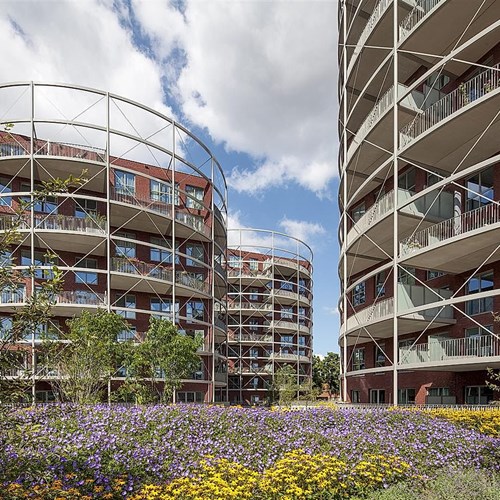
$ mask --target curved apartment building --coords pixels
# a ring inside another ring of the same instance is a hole
[[[152,316],[168,319],[189,335],[203,339],[199,367],[177,395],[179,401],[213,401],[225,399],[227,378],[225,350],[226,334],[225,310],[226,274],[222,266],[227,244],[226,223],[226,184],[222,169],[206,146],[186,129],[162,113],[122,97],[97,90],[67,85],[32,83],[0,84],[0,101],[2,105],[2,123],[8,130],[0,133],[0,231],[6,228],[21,200],[30,201],[41,181],[85,174],[84,185],[31,204],[21,229],[21,238],[6,257],[19,271],[36,265],[36,274],[17,289],[0,291],[0,319],[4,328],[8,328],[11,316],[50,274],[51,265],[55,263],[64,274],[64,291],[56,297],[52,329],[65,329],[65,320],[86,309],[104,308],[124,316],[133,329],[123,333],[124,338],[140,341]],[[51,380],[59,376],[36,355],[42,332],[33,332],[18,345],[20,370],[29,372],[34,383],[33,390],[39,400],[52,399]],[[114,385],[118,384],[122,374],[117,370]],[[47,252],[56,256],[51,262],[47,262]]]
[[[500,327],[492,314],[500,310],[500,142],[500,2],[492,0],[351,0],[339,2],[339,60],[340,142],[339,159],[341,219],[339,233],[341,249],[339,268],[342,292],[339,304],[341,315],[340,344],[342,359],[342,396],[345,401],[365,403],[432,403],[483,404],[494,398],[486,383],[486,367],[500,368]]]
[[[228,248],[227,261],[228,283],[228,393],[230,402],[258,404],[271,400],[275,375],[279,369],[287,365],[293,368],[297,392],[311,385],[312,375],[312,251],[304,242],[284,234],[272,231],[252,229],[236,229],[228,231]]]

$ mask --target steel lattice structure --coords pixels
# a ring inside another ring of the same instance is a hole
[[[223,264],[226,247],[227,189],[222,169],[207,147],[189,131],[161,112],[125,98],[94,89],[60,84],[23,82],[0,85],[1,125],[8,128],[0,137],[0,231],[6,227],[21,199],[30,201],[40,182],[85,173],[85,183],[69,192],[32,204],[20,229],[21,239],[7,257],[19,271],[37,265],[36,276],[14,291],[6,289],[0,293],[0,312],[3,328],[8,328],[11,315],[48,275],[51,264],[42,255],[48,251],[57,256],[55,264],[64,272],[64,292],[56,298],[52,329],[64,329],[65,319],[84,309],[104,308],[124,315],[133,328],[123,336],[139,341],[152,315],[170,320],[189,335],[203,338],[199,369],[184,385],[177,398],[182,401],[212,401],[225,399],[226,390],[226,275]],[[37,347],[40,343],[40,332],[28,332],[20,348],[19,366],[10,374],[13,378],[27,373],[32,380],[33,396],[43,400],[50,396],[51,382],[59,374],[37,360]],[[116,386],[123,374],[118,370],[113,378]]]
[[[339,268],[342,292],[339,304],[341,323],[339,343],[342,356],[342,400],[365,403],[485,403],[494,396],[485,384],[487,367],[500,368],[500,341],[493,313],[500,310],[499,286],[500,282],[500,146],[500,2],[496,0],[347,0],[339,2],[339,99],[340,103],[339,200],[341,215],[339,234],[341,249]]]
[[[309,389],[312,381],[312,251],[306,243],[285,234],[272,231],[246,228],[228,230],[228,256],[227,260],[228,280],[228,381],[229,401],[255,404],[265,402],[270,396],[276,372],[286,365],[292,366],[296,381],[298,396],[301,388]]]

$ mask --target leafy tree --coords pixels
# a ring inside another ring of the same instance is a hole
[[[82,185],[85,181],[85,171],[78,177],[70,176],[66,179],[56,178],[50,181],[42,182],[41,187],[32,193],[30,201],[18,199],[18,207],[1,219],[0,248],[0,291],[5,298],[25,302],[24,306],[18,308],[13,316],[0,325],[0,402],[17,401],[25,397],[34,383],[31,372],[26,368],[25,357],[29,351],[18,349],[19,341],[32,335],[38,334],[42,328],[49,324],[52,316],[52,307],[63,286],[63,275],[55,265],[46,272],[46,278],[31,295],[25,297],[24,288],[27,280],[34,279],[37,271],[36,265],[22,271],[15,270],[10,255],[10,248],[22,241],[20,230],[28,222],[27,214],[36,203],[54,194],[67,192]],[[49,252],[45,256],[48,263],[55,257]],[[8,133],[12,127],[10,123],[3,127]],[[4,138],[13,138],[9,132]]]
[[[109,383],[121,358],[122,344],[117,340],[119,333],[128,327],[123,317],[113,312],[109,312],[103,309],[91,312],[83,311],[81,315],[67,321],[68,331],[61,334],[60,339],[65,342],[54,342],[50,338],[45,341],[47,365],[57,373],[55,384],[59,390],[62,400],[82,404],[96,403],[102,400]]]
[[[340,359],[339,354],[330,352],[326,356],[322,358],[319,356],[313,356],[313,383],[316,387],[321,388],[323,384],[329,384],[331,392],[338,393],[340,386]]]
[[[137,403],[149,402],[153,400],[165,403],[173,400],[175,393],[182,385],[182,379],[188,378],[200,366],[200,357],[196,354],[201,342],[188,336],[180,334],[178,330],[171,322],[157,318],[151,316],[148,330],[143,341],[135,345],[128,343],[128,350],[124,356],[123,365],[126,371],[126,381],[119,393],[124,397],[131,398]]]
[[[287,364],[277,370],[274,376],[274,380],[273,382],[275,395],[280,405],[288,406],[295,398],[300,389],[297,383],[297,377],[295,369],[291,365]]]

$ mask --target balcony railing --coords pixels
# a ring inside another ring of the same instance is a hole
[[[495,224],[500,222],[500,205],[494,203],[483,206],[471,211],[465,212],[459,215],[424,229],[405,239],[400,242],[400,256],[403,257],[411,254],[421,249],[430,247],[448,239],[480,229],[488,225]]]
[[[492,335],[484,335],[475,337],[454,339],[438,340],[423,344],[417,344],[413,346],[399,349],[400,365],[411,364],[430,363],[444,361],[459,361],[468,360],[487,361],[483,358],[497,357],[500,356],[500,340]]]
[[[190,227],[198,232],[203,234],[208,237],[212,236],[211,235],[211,228],[206,226],[203,219],[197,218],[200,216],[196,216],[183,212],[177,211],[175,216],[176,220]]]
[[[112,271],[158,279],[170,282],[173,282],[173,272],[171,269],[167,269],[151,264],[140,261],[134,261],[122,258],[115,258],[112,259]]]
[[[210,284],[199,278],[193,273],[182,271],[176,271],[176,283],[190,288],[198,290],[204,293],[209,293],[210,288]]]
[[[26,150],[23,146],[17,142],[13,141],[5,141],[7,142],[2,141],[0,144],[0,157],[15,156],[26,155],[30,153]]]
[[[293,291],[282,289],[274,289],[271,294],[272,297],[273,293],[276,296],[287,297],[295,299],[298,299],[298,293]]]
[[[241,269],[231,269],[231,267],[228,271],[228,277],[253,277],[266,279],[271,276],[271,270],[263,270]]]
[[[124,192],[112,187],[110,195],[112,200],[150,210],[160,214],[172,218],[172,205],[168,203],[151,199],[150,197],[141,197],[136,194]]]
[[[391,316],[394,312],[394,298],[392,297],[379,301],[372,305],[364,308],[348,318],[346,324],[346,329],[349,330],[358,326],[382,319],[386,317]]]
[[[400,148],[409,144],[416,138],[432,127],[461,109],[490,92],[494,91],[500,87],[500,62],[489,69],[484,71],[470,80],[462,84],[456,89],[442,98],[426,109],[400,131]]]
[[[102,306],[106,305],[106,297],[104,294],[83,290],[76,290],[72,291],[64,291],[58,294],[56,300],[56,304],[70,304],[85,305]]]
[[[282,265],[294,269],[298,269],[308,273],[310,272],[308,268],[299,263],[296,259],[288,259],[280,257],[274,257],[266,260],[265,263],[266,268],[265,271],[267,272],[271,267],[274,260],[274,264]]]
[[[0,291],[0,304],[5,304],[24,303],[26,300],[26,290],[23,288],[12,290],[6,288]]]
[[[439,4],[444,0],[418,0],[417,3],[410,13],[404,18],[399,27],[399,37],[400,41],[404,40],[411,32],[418,23],[423,19]]]
[[[272,311],[272,304],[258,303],[245,302],[233,301],[228,301],[228,308],[231,309],[251,310]]]
[[[248,334],[247,334],[242,334],[240,335],[235,337],[235,339],[231,339],[229,340],[240,341],[246,341],[268,343],[273,342],[273,336],[271,335]]]
[[[106,150],[101,148],[94,148],[94,147],[46,141],[42,143],[39,142],[35,144],[35,154],[40,155],[59,156],[69,158],[82,159],[96,162],[105,163],[106,161]]]
[[[49,230],[72,231],[84,232],[98,234],[105,234],[105,221],[101,222],[93,219],[89,217],[83,218],[58,214],[51,215],[35,214],[34,219],[35,229]]]
[[[357,46],[353,54],[353,60],[357,55],[361,49],[379,21],[389,6],[393,3],[392,0],[380,0],[374,9],[363,30],[357,42]]]

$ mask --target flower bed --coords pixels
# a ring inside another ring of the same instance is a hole
[[[5,499],[40,498],[122,498],[126,496],[136,500],[160,498],[206,499],[247,498],[271,499],[286,498],[344,498],[399,481],[431,476],[444,467],[500,470],[500,440],[423,413],[394,410],[318,409],[296,412],[273,412],[268,410],[195,406],[120,407],[116,406],[78,407],[53,405],[13,412],[4,421],[0,435],[0,481]]]

